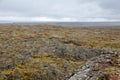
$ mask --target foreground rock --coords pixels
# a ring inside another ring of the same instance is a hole
[[[80,67],[77,73],[72,76],[69,80],[120,80],[118,79],[119,77],[119,73],[117,73],[117,71],[119,67],[118,65],[120,64],[116,61],[117,59],[115,58],[118,58],[119,53],[115,52],[114,54],[109,53],[107,54],[103,54],[97,57],[94,57],[87,61],[87,63],[83,66]]]

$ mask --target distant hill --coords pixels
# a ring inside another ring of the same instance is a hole
[[[70,26],[75,27],[73,26],[80,27],[92,27],[90,26],[95,27],[107,27],[120,26],[120,22],[0,22],[0,24],[30,24],[28,25],[40,24],[53,25],[67,26]]]

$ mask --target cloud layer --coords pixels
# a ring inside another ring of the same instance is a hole
[[[120,1],[118,0],[0,0],[0,21],[34,21],[120,21]]]

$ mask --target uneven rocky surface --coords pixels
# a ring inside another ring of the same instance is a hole
[[[87,61],[85,65],[81,66],[77,73],[70,78],[69,80],[118,80],[119,74],[118,72],[117,74],[117,70],[119,70],[119,66],[118,65],[117,67],[118,63],[115,58],[116,57],[117,57],[119,53],[115,52],[115,54],[111,53],[103,54],[99,56],[91,58],[89,61]],[[111,76],[111,73],[117,76],[116,77],[115,79],[114,76]]]
[[[70,27],[70,28],[58,26],[42,25],[0,25],[0,80],[119,80],[120,70],[120,40],[120,29],[119,27],[111,28],[79,28],[75,27],[75,28]]]

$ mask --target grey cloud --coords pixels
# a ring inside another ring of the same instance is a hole
[[[99,6],[103,9],[104,9],[105,12],[109,12],[110,13],[103,17],[105,17],[111,19],[111,18],[114,19],[120,19],[120,1],[118,0],[97,0]]]
[[[104,4],[101,0],[100,5],[101,7],[110,11],[112,11],[110,12],[114,15],[115,14],[120,14],[120,1],[118,0],[104,0]]]
[[[26,17],[42,17],[57,18],[72,18],[80,20],[81,19],[93,18],[97,18],[114,19],[120,19],[120,5],[119,0],[0,0],[0,16],[9,16]]]

